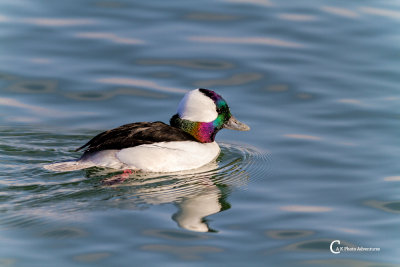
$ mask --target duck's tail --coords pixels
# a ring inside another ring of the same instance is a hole
[[[79,160],[77,161],[68,161],[50,164],[44,165],[43,168],[47,170],[61,172],[70,171],[79,170],[91,167],[94,165],[92,164],[80,162]]]

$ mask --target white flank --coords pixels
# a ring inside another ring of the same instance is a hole
[[[154,144],[144,145],[123,149],[115,155],[120,161],[120,162],[132,168],[140,169],[144,171],[155,172],[174,172],[198,168],[214,160],[219,155],[220,149],[216,142],[210,143],[201,143],[190,141],[178,141],[176,142],[163,142]]]
[[[190,141],[178,141],[174,142],[162,142],[153,144],[136,146],[119,150],[105,150],[89,154],[76,161],[68,161],[45,165],[44,168],[48,170],[63,172],[64,171],[71,171],[83,169],[95,166],[117,169],[133,169],[151,172],[177,172],[199,168],[211,162],[216,159],[220,152],[220,148],[216,142],[210,143],[201,143]]]

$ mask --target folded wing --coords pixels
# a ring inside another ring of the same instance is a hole
[[[151,144],[159,142],[186,141],[197,141],[194,137],[182,130],[171,126],[159,121],[155,122],[141,122],[128,124],[100,133],[84,145],[78,148],[76,151],[86,148],[85,153],[93,152],[110,149],[122,149],[130,147],[133,147],[145,144]]]

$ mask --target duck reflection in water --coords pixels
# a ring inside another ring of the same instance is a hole
[[[179,227],[192,231],[201,232],[218,232],[209,226],[209,221],[205,218],[211,215],[228,209],[232,206],[226,201],[233,187],[248,180],[248,174],[241,170],[238,175],[230,173],[228,176],[218,172],[218,164],[214,162],[196,170],[196,172],[182,172],[172,175],[165,175],[153,173],[139,173],[131,174],[129,178],[120,183],[109,185],[101,184],[104,188],[115,189],[113,199],[117,198],[129,200],[131,205],[139,206],[144,204],[157,205],[171,203],[175,204],[178,208],[177,212],[172,215],[172,219],[177,223]],[[101,170],[97,169],[87,169],[87,177],[103,177],[103,181],[109,179],[105,177],[115,176],[115,170],[112,174],[105,169]]]
[[[226,199],[229,193],[229,189],[221,185],[219,186],[213,184],[212,186],[208,186],[204,188],[196,194],[184,197],[179,201],[175,202],[179,210],[172,216],[172,220],[176,221],[179,226],[185,229],[198,232],[218,232],[209,227],[206,217],[228,209],[232,206],[226,201]]]

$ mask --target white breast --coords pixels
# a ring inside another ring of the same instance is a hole
[[[214,160],[220,154],[220,148],[216,142],[210,143],[201,143],[190,141],[181,141],[177,142],[163,142],[146,145],[142,145],[121,150],[115,154],[116,158],[122,163],[127,166],[145,171],[156,172],[174,172],[198,168]]]

